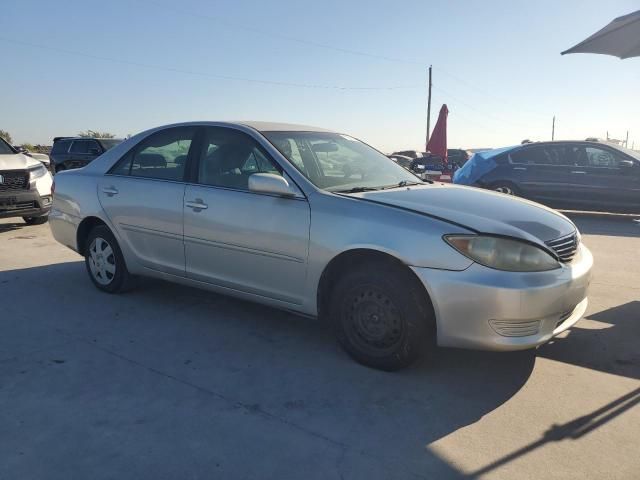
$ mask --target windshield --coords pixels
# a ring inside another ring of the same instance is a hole
[[[120,139],[100,139],[99,141],[103,146],[105,150],[109,150],[117,145],[123,141]]]
[[[334,192],[344,192],[354,190],[373,190],[401,185],[423,183],[420,179],[371,147],[349,136],[335,133],[315,132],[264,132],[267,138],[303,175],[319,188]]]
[[[13,149],[4,139],[0,137],[0,154],[14,154],[16,153]]]

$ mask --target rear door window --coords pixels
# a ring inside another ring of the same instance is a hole
[[[510,158],[511,156],[512,163],[517,164],[540,165],[548,165],[552,164],[552,158],[546,150],[545,147],[539,146],[524,148],[515,152],[511,153]]]
[[[135,177],[175,181],[183,181],[187,160],[196,129],[179,127],[163,130],[151,135],[123,157],[109,173],[117,175],[129,175]]]

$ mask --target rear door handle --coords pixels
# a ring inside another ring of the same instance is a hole
[[[111,186],[109,187],[105,187],[102,189],[103,193],[107,194],[108,196],[112,196],[118,194],[118,190],[115,187]]]
[[[196,199],[192,201],[187,201],[185,202],[185,206],[191,208],[195,211],[198,211],[203,210],[208,208],[208,205],[203,202],[202,199]]]
[[[584,171],[571,171],[572,174],[586,174],[586,172]]]
[[[525,171],[528,169],[524,167],[515,167],[512,169],[521,171]]]

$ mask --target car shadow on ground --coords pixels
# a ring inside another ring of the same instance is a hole
[[[28,226],[27,224],[21,221],[17,222],[3,223],[0,223],[0,233],[3,233],[21,229]]]
[[[131,362],[131,379],[140,373],[139,367],[175,381],[176,389],[191,387],[211,392],[248,412],[268,416],[345,447],[345,451],[403,469],[424,478],[455,478],[463,475],[428,449],[428,445],[480,419],[510,399],[527,381],[535,365],[535,351],[500,353],[440,349],[414,366],[392,374],[357,365],[338,348],[328,327],[319,321],[224,296],[154,280],[143,280],[135,291],[121,295],[107,295],[96,290],[87,277],[80,261],[0,272],[0,287],[14,300],[0,320],[3,335],[0,351],[9,352],[5,362],[20,363],[44,348],[52,335],[91,346],[96,357],[74,359],[88,368],[78,370],[87,376],[106,375],[105,384],[111,380],[97,360],[106,352]],[[90,408],[81,392],[67,391],[65,401],[69,412]],[[56,361],[70,361],[75,354],[69,342],[69,352],[56,351]],[[144,398],[133,398],[125,401],[144,403]],[[42,305],[48,305],[47,315],[42,315]],[[29,301],[37,291],[38,302]],[[149,441],[143,434],[138,441]]]
[[[640,349],[637,342],[640,337],[640,301],[632,301],[625,304],[616,306],[584,317],[599,323],[596,328],[588,328],[585,321],[579,323],[570,330],[567,335],[556,338],[538,349],[538,356],[612,374],[620,375],[640,380]]]

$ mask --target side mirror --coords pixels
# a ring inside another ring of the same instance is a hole
[[[296,192],[289,184],[285,178],[279,175],[267,173],[256,173],[249,176],[248,186],[250,191],[291,197],[295,196]]]
[[[634,166],[634,162],[630,160],[620,160],[619,165],[621,167],[625,167],[627,168],[632,167]]]

